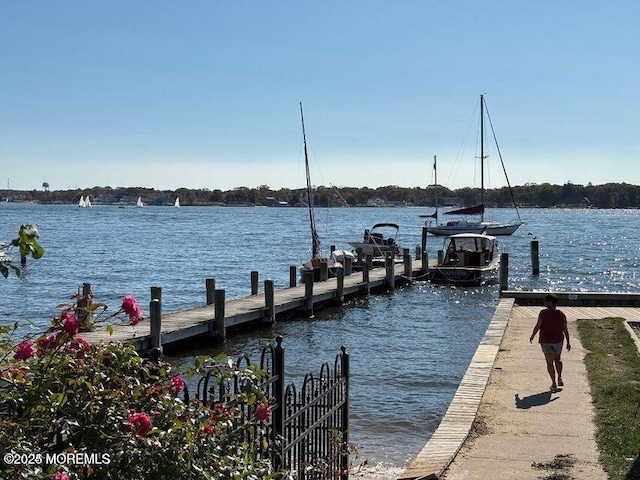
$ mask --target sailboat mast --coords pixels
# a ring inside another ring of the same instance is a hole
[[[480,97],[480,149],[481,171],[481,204],[483,207],[481,215],[481,221],[485,220],[484,219],[484,158],[485,160],[484,153],[484,103],[483,94]]]
[[[310,177],[310,172],[307,149],[306,136],[303,113],[302,104],[300,101],[301,124],[302,122],[303,141],[305,161],[307,192],[307,200],[311,230],[312,242],[312,258],[316,258],[320,256],[320,251],[319,240],[316,229],[312,205],[312,193]]]
[[[438,218],[438,189],[437,172],[436,155],[434,155],[434,161],[433,165],[434,173],[434,177],[435,199],[435,220],[437,226]]]

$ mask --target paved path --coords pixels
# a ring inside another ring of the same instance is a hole
[[[544,358],[536,339],[532,346],[528,340],[541,307],[514,307],[509,309],[507,323],[500,318],[505,306],[503,299],[490,325],[493,338],[500,325],[505,326],[494,361],[485,381],[486,388],[474,411],[469,402],[459,403],[469,394],[459,388],[441,424],[422,451],[400,478],[404,479],[493,480],[561,479],[602,480],[607,478],[598,461],[598,452],[594,438],[595,428],[593,422],[594,412],[584,364],[585,351],[577,335],[576,318],[601,318],[617,316],[636,321],[640,320],[640,308],[560,307],[568,317],[572,351],[563,353],[565,387],[557,392],[549,392],[550,380],[546,370]],[[483,379],[478,375],[477,352],[465,377],[471,373],[476,385],[483,385]],[[475,418],[471,429],[465,429],[469,419],[457,420],[468,416],[472,411]],[[486,334],[478,350],[487,350],[490,340]]]

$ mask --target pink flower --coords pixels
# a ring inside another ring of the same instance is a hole
[[[259,421],[265,421],[268,419],[271,414],[271,407],[270,407],[262,403],[257,405],[254,409],[254,414]]]
[[[203,431],[206,436],[209,436],[213,434],[214,430],[213,426],[209,424],[204,426]]]
[[[51,349],[56,345],[57,336],[54,332],[53,334],[47,337],[40,337],[37,341],[37,352],[38,356],[43,356],[47,350]]]
[[[24,340],[15,346],[15,353],[14,357],[19,360],[26,360],[32,357],[35,353],[34,346],[34,342],[28,340]]]
[[[152,428],[151,420],[147,414],[143,413],[134,413],[130,415],[128,420],[131,426],[132,431],[139,436],[146,436]]]
[[[122,309],[129,317],[131,323],[135,325],[141,320],[142,316],[141,308],[138,304],[136,299],[131,296],[125,296],[122,305]]]
[[[185,386],[185,382],[182,378],[178,376],[175,376],[171,378],[171,385],[172,389],[176,395],[184,390]]]
[[[68,345],[68,351],[76,351],[76,359],[84,358],[85,354],[90,350],[90,345],[87,341],[80,337],[75,337]]]
[[[63,324],[64,330],[72,337],[76,335],[79,331],[79,322],[73,314],[68,314],[63,316],[64,317]]]
[[[70,480],[68,473],[60,471],[56,471],[54,475],[54,480]]]

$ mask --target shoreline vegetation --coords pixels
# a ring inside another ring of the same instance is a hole
[[[172,206],[178,196],[182,206],[268,206],[272,207],[305,206],[305,188],[291,189],[285,188],[273,190],[267,184],[255,188],[239,187],[229,190],[180,188],[176,190],[158,190],[140,187],[96,187],[81,189],[51,190],[45,181],[41,189],[25,190],[0,189],[0,200],[6,202],[28,202],[46,204],[78,204],[81,197],[90,197],[92,205],[136,206],[136,200],[140,197],[146,206]],[[588,208],[619,209],[640,208],[640,186],[623,183],[577,185],[569,182],[563,185],[541,184],[528,184],[512,187],[511,191],[506,187],[485,190],[484,200],[487,207],[509,207],[513,206],[512,195],[519,207],[560,208]],[[316,186],[314,196],[314,204],[319,207],[360,207],[364,206],[407,207],[433,207],[435,203],[435,185],[424,187],[402,187],[394,185],[376,188],[336,187]],[[460,207],[480,203],[480,188],[466,188],[451,190],[438,184],[439,207],[456,206]]]
[[[640,445],[640,426],[638,419],[640,404],[640,360],[637,347],[624,325],[624,318],[606,318],[599,320],[578,320],[578,329],[582,343],[588,351],[585,362],[595,409],[596,441],[600,450],[600,460],[610,480],[625,480],[640,479],[640,457],[638,453]]]

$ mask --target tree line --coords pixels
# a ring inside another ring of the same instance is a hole
[[[20,191],[16,190],[0,190],[0,198],[7,201],[53,204],[77,204],[81,196],[90,196],[93,204],[135,205],[136,199],[140,196],[146,205],[173,205],[176,197],[180,198],[181,205],[214,206],[304,206],[306,202],[306,190],[283,188],[275,190],[264,184],[256,188],[238,187],[231,190],[182,188],[175,190],[156,190],[152,188],[132,187],[98,187],[69,190],[50,190],[43,184],[43,190]],[[569,182],[562,185],[544,184],[534,184],[485,190],[485,205],[496,207],[509,207],[515,202],[518,206],[547,208],[556,207],[633,208],[640,207],[640,186],[623,183],[610,183],[599,185],[580,185]],[[411,206],[434,206],[436,202],[436,190],[435,186],[421,187],[403,187],[392,185],[377,188],[337,187],[319,186],[315,188],[313,201],[316,206],[368,206],[372,205]],[[465,206],[480,203],[480,188],[464,188],[452,190],[439,185],[437,189],[438,204]]]

